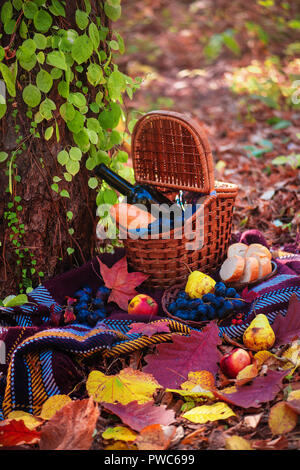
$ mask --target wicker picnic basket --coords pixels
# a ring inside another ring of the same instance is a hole
[[[150,275],[145,284],[153,288],[166,288],[185,281],[188,275],[188,268],[208,273],[217,270],[225,259],[230,237],[234,204],[238,189],[237,185],[215,181],[212,154],[204,130],[198,123],[184,115],[178,113],[166,111],[152,111],[140,118],[134,128],[132,138],[132,158],[136,182],[142,184],[149,184],[164,192],[171,200],[181,190],[195,193],[204,196],[204,201],[200,208],[190,217],[189,223],[193,231],[200,229],[196,222],[200,209],[204,214],[202,228],[203,246],[199,249],[187,249],[189,240],[183,234],[183,238],[176,238],[176,228],[166,233],[159,233],[156,239],[134,239],[122,237],[128,262],[133,269]],[[120,231],[124,233],[125,228],[119,227]]]

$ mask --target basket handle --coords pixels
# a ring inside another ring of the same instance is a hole
[[[162,117],[177,121],[180,125],[188,129],[188,130],[192,135],[197,146],[203,177],[203,187],[197,189],[202,192],[208,194],[215,190],[214,166],[211,149],[204,129],[201,125],[191,118],[183,114],[177,112],[164,110],[154,110],[147,113],[138,120],[134,127],[132,135],[132,146],[133,166],[135,163],[135,159],[134,159],[138,137],[139,133],[143,127],[144,122],[153,117],[156,118]]]

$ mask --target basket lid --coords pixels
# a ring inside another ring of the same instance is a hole
[[[151,111],[138,120],[134,128],[132,138],[132,155],[135,178],[138,183],[149,184],[159,187],[201,192],[207,194],[214,190],[214,174],[212,153],[204,129],[196,122],[183,114],[167,111]]]

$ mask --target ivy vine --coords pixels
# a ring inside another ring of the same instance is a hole
[[[5,93],[0,93],[0,120],[7,112],[9,101],[13,102],[19,93],[27,108],[26,118],[30,124],[30,138],[60,141],[60,119],[64,121],[69,133],[69,144],[58,151],[57,161],[63,168],[63,179],[71,184],[74,176],[85,167],[92,172],[95,166],[103,162],[127,179],[133,180],[133,172],[126,164],[129,155],[121,147],[121,143],[129,139],[123,123],[127,120],[123,107],[124,94],[131,98],[141,82],[140,78],[133,79],[121,72],[114,62],[115,55],[124,53],[124,42],[119,33],[102,25],[100,17],[95,15],[91,0],[85,0],[78,2],[75,14],[76,29],[68,29],[66,18],[66,1],[52,0],[7,0],[2,6],[0,13],[0,29],[11,38],[7,47],[0,46],[0,83],[5,84]],[[30,276],[38,274],[39,278],[43,276],[42,272],[36,273],[34,256],[22,250],[20,240],[24,232],[24,226],[20,221],[18,215],[22,210],[21,202],[13,190],[13,182],[20,182],[20,177],[14,170],[18,163],[18,158],[26,149],[30,139],[19,135],[16,141],[16,148],[9,153],[0,150],[0,165],[5,162],[8,179],[7,192],[12,196],[4,215],[11,230],[11,240],[14,245],[22,271],[21,291],[31,289]],[[95,191],[96,204],[117,202],[117,193],[91,174],[87,184]],[[121,0],[106,0],[103,4],[104,14],[113,22],[119,19],[121,14]],[[54,175],[50,184],[52,190],[62,198],[70,198],[68,190],[62,187],[62,177]],[[31,268],[29,273],[22,268],[22,258],[30,257]],[[72,211],[66,211],[66,218],[70,224],[68,233],[73,234],[74,230],[71,225],[73,215]],[[49,94],[52,89],[57,90],[57,100],[50,99]],[[75,249],[70,247],[66,250],[70,256]],[[14,118],[19,111],[13,109]],[[14,130],[18,130],[17,119]]]

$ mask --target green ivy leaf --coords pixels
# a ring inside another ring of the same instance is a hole
[[[44,135],[46,141],[50,140],[51,136],[52,137],[54,129],[53,126],[51,126],[47,128]]]
[[[108,79],[107,85],[109,94],[112,100],[120,100],[121,96],[121,93],[125,90],[126,86],[126,82],[124,74],[123,74],[117,70],[112,72]]]
[[[87,76],[88,80],[94,87],[102,83],[105,83],[105,80],[103,76],[103,71],[101,67],[97,64],[90,64],[88,67],[87,72]]]
[[[51,186],[51,189],[57,193],[58,193],[59,189],[58,184],[57,183],[53,183]]]
[[[98,186],[98,182],[97,178],[94,177],[90,177],[92,178],[89,178],[88,182],[88,186],[92,189],[94,189]]]
[[[72,57],[76,62],[79,65],[87,61],[92,54],[93,52],[93,45],[91,40],[86,34],[82,34],[84,35],[79,36],[74,42],[71,53]]]
[[[73,135],[74,141],[78,146],[84,153],[88,151],[90,147],[90,144],[89,137],[85,128],[84,128],[78,133]]]
[[[63,98],[67,99],[69,95],[69,83],[63,80],[61,80],[58,85],[58,92]]]
[[[69,151],[69,155],[71,160],[76,161],[80,161],[82,157],[82,153],[80,149],[77,147],[71,147]]]
[[[56,105],[55,104],[51,99],[46,98],[40,105],[39,110],[40,114],[47,120],[48,120],[52,118],[52,111],[56,109]]]
[[[46,11],[41,9],[36,12],[33,19],[34,25],[38,32],[44,33],[48,31],[52,24],[52,18],[50,14]]]
[[[112,21],[116,21],[120,18],[121,14],[121,6],[116,4],[114,7],[111,3],[112,2],[105,2],[104,7],[105,14],[109,17],[108,18],[112,20]]]
[[[49,11],[55,16],[61,16],[65,17],[66,16],[65,12],[65,8],[63,6],[60,1],[56,0],[52,0],[52,4],[49,7]]]
[[[60,108],[60,113],[65,122],[70,121],[71,121],[74,119],[75,115],[75,111],[74,107],[71,103],[65,102],[67,103],[63,103]]]
[[[42,92],[47,93],[49,92],[52,87],[53,83],[53,79],[51,75],[45,70],[40,70],[37,75],[36,78],[36,83],[38,87]]]
[[[73,216],[73,212],[71,211],[67,211],[66,215],[67,215],[68,220],[72,220]]]
[[[38,11],[38,7],[37,6],[34,2],[30,1],[26,1],[28,2],[23,2],[23,10],[24,16],[28,19],[33,19],[35,15]]]
[[[75,249],[74,251],[74,248],[70,247],[67,248],[67,253],[70,255],[74,253]]]
[[[79,133],[83,128],[85,120],[85,116],[81,114],[78,110],[75,110],[74,118],[70,121],[67,121],[67,128],[75,134]]]
[[[3,151],[1,151],[0,154],[0,162],[2,162],[6,161],[6,160],[8,157],[8,153]]]
[[[3,5],[1,9],[1,22],[4,24],[13,17],[13,8],[11,2],[12,1],[6,1]]]
[[[46,49],[47,45],[47,37],[40,33],[35,33],[33,39],[34,43],[35,41],[36,47],[37,49],[41,49],[42,50]]]
[[[79,92],[74,92],[76,93],[70,93],[68,98],[68,102],[71,103],[78,108],[81,108],[85,106],[86,104],[86,98],[83,94]]]
[[[88,14],[84,11],[77,9],[75,13],[75,18],[77,26],[82,30],[84,30],[88,25],[89,21]]]
[[[111,129],[115,128],[118,124],[119,120],[121,116],[121,111],[120,106],[116,103],[111,103],[110,109],[107,109],[101,112],[99,116],[99,121],[102,128],[107,129]]]
[[[60,196],[63,197],[70,198],[69,192],[67,190],[63,190],[60,192]]]
[[[66,58],[65,57],[64,53],[60,51],[51,51],[47,56],[47,63],[52,66],[63,70],[67,70]]]
[[[29,84],[23,90],[22,96],[25,103],[32,108],[38,106],[41,100],[41,93],[39,89],[35,85]]]
[[[6,297],[3,301],[3,305],[6,307],[13,307],[22,305],[28,302],[28,298],[27,295],[23,294],[20,294],[16,296],[10,296]]]
[[[16,95],[15,83],[15,79],[13,71],[4,64],[2,63],[0,63],[0,72],[1,72],[7,88],[8,93],[13,97],[17,96]]]
[[[88,31],[90,39],[91,39],[95,51],[97,51],[98,50],[100,42],[100,38],[98,29],[95,23],[90,23]]]
[[[16,24],[16,20],[10,19],[11,20],[7,20],[4,24],[4,31],[7,35],[11,35],[15,29]]]
[[[69,159],[67,163],[66,164],[66,168],[67,172],[74,176],[78,173],[80,169],[80,165],[78,161],[76,161]]]
[[[65,171],[64,176],[65,180],[69,182],[73,181],[72,180],[72,175],[66,172]]]
[[[117,203],[118,199],[117,195],[115,191],[111,189],[105,189],[103,193],[103,198],[105,203],[108,204],[112,204],[112,205]]]
[[[69,159],[69,155],[67,151],[65,150],[63,150],[58,153],[57,158],[58,162],[62,165],[66,165],[66,163],[67,163]]]

